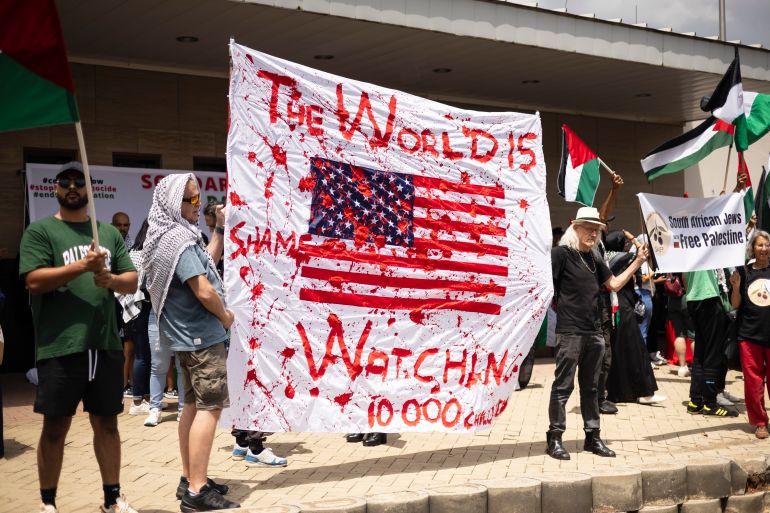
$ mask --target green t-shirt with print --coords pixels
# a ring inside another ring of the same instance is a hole
[[[41,360],[81,352],[90,349],[122,350],[122,346],[117,329],[115,299],[112,290],[95,286],[92,273],[86,272],[56,290],[43,294],[31,296],[33,319],[36,333],[37,359]],[[66,222],[54,217],[48,217],[30,224],[23,235],[20,247],[20,277],[39,268],[62,267],[85,257],[91,245],[92,231],[90,222]],[[107,252],[107,264],[113,274],[118,274],[135,270],[121,235],[112,225],[97,223],[101,248]]]

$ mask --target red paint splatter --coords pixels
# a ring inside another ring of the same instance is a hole
[[[253,64],[254,64],[253,58],[250,54],[246,54],[246,56],[247,60]]]
[[[247,266],[242,266],[240,269],[240,276],[243,281],[246,282],[246,277],[249,273],[250,272],[250,268]]]
[[[288,359],[292,357],[293,357],[296,352],[296,349],[288,347],[286,347],[280,353],[282,357]]]
[[[277,165],[281,165],[288,170],[287,163],[287,155],[286,151],[282,149],[279,145],[275,144],[275,145],[269,143],[268,139],[264,136],[260,136],[264,142],[271,150],[273,158]]]
[[[461,183],[465,184],[469,184],[470,182],[470,178],[469,173],[465,172],[466,171],[461,171]]]
[[[334,398],[334,401],[341,407],[341,411],[345,412],[344,411],[345,406],[346,406],[352,397],[352,392],[349,392],[342,394]]]
[[[256,161],[256,153],[254,152],[248,152],[248,159],[251,163],[255,163]]]
[[[417,324],[422,324],[424,320],[424,314],[422,310],[420,309],[415,309],[417,310],[412,310],[409,314],[410,319]]]
[[[309,390],[310,397],[318,397],[319,393],[319,389],[316,387],[315,387]]]
[[[388,319],[387,323],[389,327],[393,325],[396,321],[394,317],[393,319],[392,317]]]
[[[459,314],[457,317],[457,327],[459,328],[461,325],[461,317]]]
[[[294,398],[295,394],[295,390],[291,383],[288,383],[285,389],[285,394],[287,398],[292,399]]]
[[[518,206],[526,211],[529,205],[526,199],[521,199]]]
[[[259,382],[256,375],[256,371],[255,369],[251,369],[247,372],[244,384],[244,389],[251,383],[255,383],[255,384],[259,383]]]
[[[247,206],[247,203],[240,198],[236,191],[231,191],[230,194],[229,198],[230,200],[230,204],[234,206]]]
[[[333,286],[337,288],[341,288],[341,287],[345,282],[344,278],[339,276],[333,276],[328,279],[329,283]]]
[[[257,339],[253,337],[248,340],[250,349],[253,350],[259,349],[260,345]]]
[[[430,392],[432,394],[436,394],[440,392],[440,386],[437,382],[432,388]]]
[[[261,296],[264,290],[264,286],[262,283],[258,283],[252,287],[251,292],[251,299],[252,301],[256,299]]]
[[[274,178],[274,172],[272,172],[265,182],[265,190],[264,194],[267,199],[271,198],[273,194],[271,190]]]

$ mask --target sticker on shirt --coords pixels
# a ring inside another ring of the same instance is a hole
[[[754,281],[748,286],[748,296],[750,300],[754,305],[762,307],[770,306],[770,280],[762,278]]]

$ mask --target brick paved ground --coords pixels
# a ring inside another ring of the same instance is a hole
[[[445,434],[411,434],[389,435],[388,445],[372,448],[346,443],[341,434],[283,433],[270,436],[269,445],[277,454],[289,457],[289,466],[281,469],[250,468],[229,458],[233,440],[228,431],[220,431],[215,439],[210,476],[230,484],[233,498],[246,506],[262,506],[337,496],[363,496],[377,492],[427,488],[431,486],[556,470],[589,470],[600,467],[633,465],[647,462],[681,460],[705,456],[733,456],[745,454],[770,454],[770,440],[757,441],[740,404],[741,417],[729,419],[686,415],[685,411],[689,381],[670,373],[668,366],[656,371],[660,391],[670,398],[660,406],[621,405],[619,415],[602,417],[603,437],[618,454],[617,459],[604,459],[577,451],[583,440],[576,393],[567,405],[569,429],[564,438],[573,460],[561,463],[544,455],[544,433],[547,428],[547,403],[553,372],[553,361],[539,360],[529,388],[515,393],[508,407],[489,432],[473,435]],[[123,443],[121,486],[133,505],[144,512],[179,512],[174,493],[179,475],[175,413],[165,413],[164,422],[154,428],[143,427],[144,416],[121,415],[119,422]],[[30,411],[34,389],[19,376],[2,376],[4,386],[6,459],[0,461],[0,512],[38,512],[39,497],[35,453],[42,419]],[[75,416],[65,452],[64,469],[57,502],[62,513],[95,511],[102,495],[98,470],[91,446],[91,432],[86,415]],[[743,397],[743,384],[739,373],[729,372],[728,390]]]

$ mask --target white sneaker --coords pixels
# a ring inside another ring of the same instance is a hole
[[[637,398],[640,404],[647,404],[647,405],[659,403],[664,401],[668,398],[666,396],[657,394],[653,394],[655,395],[644,397]]]
[[[691,373],[689,369],[686,365],[682,366],[678,369],[677,374],[680,377],[684,377],[682,378],[688,377],[692,374]]]
[[[732,394],[727,390],[726,389],[722,391],[722,395],[728,400],[734,403],[739,403],[745,401],[741,398]]]
[[[283,467],[287,466],[287,460],[288,459],[276,456],[270,448],[264,448],[260,453],[255,455],[249,448],[245,457],[246,466],[251,466]]]
[[[719,406],[728,407],[734,406],[734,403],[726,397],[726,396],[723,391],[722,393],[717,394],[716,401]]]
[[[48,504],[41,504],[40,509],[40,513],[57,513],[57,509],[53,506]]]
[[[115,504],[109,508],[105,508],[102,504],[100,507],[102,513],[138,513],[138,511],[132,507],[130,505],[125,499],[125,495],[121,495],[117,500],[116,504]]]
[[[162,421],[161,412],[160,408],[150,408],[149,413],[143,425],[149,427],[154,427],[158,425]]]
[[[137,405],[132,403],[129,409],[129,415],[149,414],[150,409],[150,405],[146,400],[142,400],[142,402]]]

